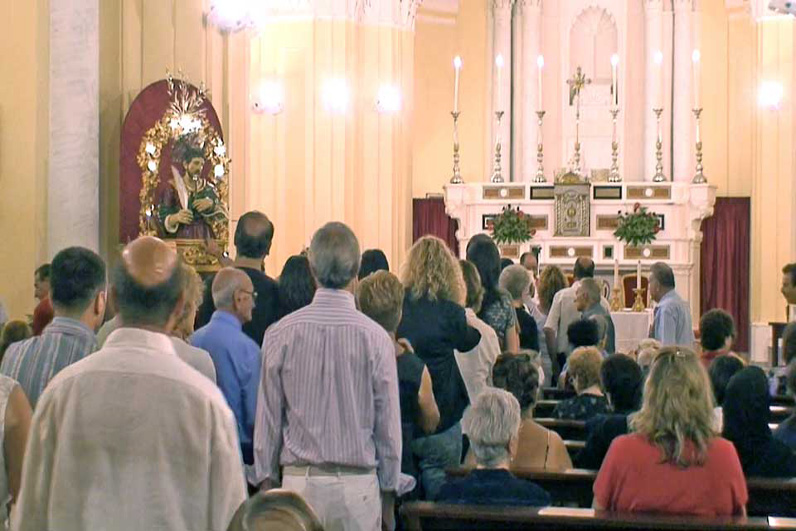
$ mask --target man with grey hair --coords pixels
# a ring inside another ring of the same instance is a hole
[[[243,331],[243,325],[251,320],[257,294],[254,290],[252,280],[246,272],[228,266],[217,273],[212,283],[212,295],[215,308],[209,323],[196,331],[190,338],[190,344],[209,352],[217,375],[217,384],[235,415],[243,460],[246,465],[253,465],[253,437],[258,388],[260,379],[261,359],[258,345]]]
[[[481,393],[465,413],[462,422],[463,433],[468,436],[478,467],[464,478],[451,480],[443,485],[436,500],[440,502],[473,505],[496,505],[541,507],[551,504],[551,499],[548,493],[533,483],[516,478],[509,471],[511,461],[517,451],[518,437],[521,419],[520,407],[516,398],[510,393],[501,389],[489,388]]]
[[[356,310],[354,295],[360,262],[360,248],[354,233],[345,224],[333,222],[325,225],[314,234],[307,258],[319,286],[311,304],[285,317],[267,330],[263,344],[263,368],[258,400],[255,433],[255,464],[253,477],[263,491],[279,485],[279,467],[283,467],[282,487],[302,495],[315,511],[325,529],[380,529],[383,520],[391,528],[393,520],[393,496],[399,489],[402,444],[397,373],[393,343],[383,328]]]
[[[615,353],[616,347],[615,327],[610,313],[601,304],[601,290],[600,286],[596,280],[592,278],[586,278],[581,281],[576,291],[576,296],[575,301],[577,310],[581,312],[581,319],[593,319],[598,323],[598,327],[600,331],[600,337],[604,350],[610,355]]]
[[[658,303],[654,311],[654,317],[652,337],[661,342],[662,346],[672,345],[693,346],[695,341],[693,330],[690,306],[675,290],[675,278],[672,270],[666,263],[658,262],[651,266],[649,286],[651,298]]]

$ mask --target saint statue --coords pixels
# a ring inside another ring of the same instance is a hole
[[[205,163],[205,155],[201,144],[189,135],[185,135],[177,140],[172,151],[172,179],[160,195],[158,202],[158,217],[163,228],[165,238],[194,239],[208,240],[217,238],[214,229],[214,223],[220,221],[226,223],[228,218],[224,206],[219,199],[214,183],[203,177],[203,170]]]

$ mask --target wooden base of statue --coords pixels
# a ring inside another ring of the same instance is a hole
[[[176,250],[184,263],[192,267],[199,273],[215,273],[223,267],[216,256],[208,252],[208,246],[204,240],[196,239],[164,239],[163,241]],[[226,248],[227,242],[216,239],[217,246],[222,250]]]
[[[624,310],[624,304],[621,295],[622,291],[620,287],[614,287],[612,290],[612,294],[610,302],[610,307],[612,312],[619,312]]]
[[[646,308],[643,296],[646,290],[642,288],[640,289],[634,289],[633,291],[635,295],[635,300],[632,309],[633,312],[643,312]]]

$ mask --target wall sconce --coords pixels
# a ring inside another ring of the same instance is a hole
[[[349,92],[345,79],[339,78],[333,78],[327,80],[324,84],[322,90],[322,99],[325,109],[332,113],[342,114],[346,112],[348,106]]]
[[[211,0],[210,8],[207,15],[210,23],[218,27],[221,31],[228,32],[236,32],[251,26],[250,7],[250,0]]]
[[[391,85],[382,85],[379,89],[376,102],[376,107],[379,113],[386,114],[400,112],[402,107],[402,100],[401,93],[398,87]]]
[[[252,102],[252,111],[258,114],[266,113],[273,115],[279,115],[284,109],[284,87],[280,82],[274,81],[266,81],[261,84],[259,89]]]
[[[773,81],[765,81],[761,83],[758,93],[758,102],[761,107],[771,110],[779,110],[784,94],[784,89],[781,83]]]

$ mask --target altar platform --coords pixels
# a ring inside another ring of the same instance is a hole
[[[556,197],[556,185],[552,183],[474,183],[445,185],[446,213],[460,224],[456,235],[459,242],[461,255],[465,256],[467,243],[476,233],[491,233],[491,221],[507,205],[520,208],[531,220],[531,228],[536,231],[532,240],[518,246],[501,246],[501,254],[516,260],[524,252],[533,250],[538,253],[540,266],[552,264],[560,266],[564,271],[571,270],[577,256],[591,257],[596,263],[597,275],[612,285],[614,265],[618,261],[621,274],[634,273],[639,263],[646,275],[652,263],[662,261],[671,266],[675,274],[678,292],[689,301],[695,323],[699,316],[699,270],[702,221],[713,214],[717,188],[708,184],[693,184],[686,182],[654,182],[584,183],[589,198],[582,211],[573,212],[573,204],[566,204]],[[653,243],[640,247],[627,246],[614,237],[619,212],[631,212],[636,202],[659,216],[661,229]],[[584,216],[585,232],[578,236],[561,236],[562,228],[557,226],[565,217]]]

